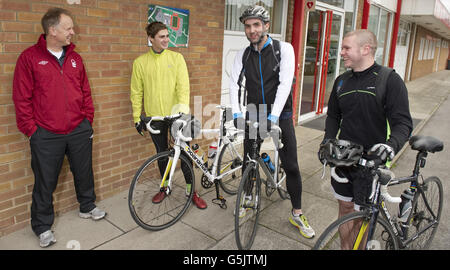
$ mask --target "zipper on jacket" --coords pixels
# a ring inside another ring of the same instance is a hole
[[[266,104],[265,99],[265,95],[263,79],[262,68],[262,60],[261,55],[262,50],[268,46],[271,42],[272,39],[269,37],[268,39],[261,50],[261,51],[258,51],[259,61],[259,66],[261,82],[262,94],[263,104]],[[267,115],[266,106],[264,106],[264,115]]]
[[[262,71],[262,63],[261,52],[258,52],[259,58],[259,62],[260,76],[261,82],[262,94],[263,104],[266,104],[265,99],[264,91],[264,87]]]

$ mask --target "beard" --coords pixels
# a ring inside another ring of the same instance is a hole
[[[256,41],[252,41],[249,37],[248,39],[253,46],[258,46],[262,41],[267,34],[267,31],[263,31],[260,36],[258,40]]]

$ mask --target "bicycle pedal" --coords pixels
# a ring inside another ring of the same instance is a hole
[[[212,202],[215,204],[219,205],[219,207],[223,209],[227,209],[226,200],[226,199],[221,196],[218,197],[220,198],[216,198],[212,199]]]

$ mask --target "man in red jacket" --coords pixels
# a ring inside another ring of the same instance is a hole
[[[73,21],[69,11],[59,8],[50,8],[43,17],[41,21],[44,32],[40,37],[37,43],[24,51],[19,57],[16,64],[13,83],[13,97],[16,113],[16,120],[19,130],[29,137],[31,153],[31,165],[35,178],[35,182],[32,195],[31,216],[31,225],[34,232],[40,239],[40,247],[46,247],[56,242],[55,238],[51,230],[54,220],[53,200],[52,195],[57,185],[58,177],[65,155],[67,155],[74,180],[77,199],[80,204],[80,211],[79,216],[83,218],[101,219],[107,214],[95,206],[94,180],[92,166],[92,142],[93,134],[92,123],[94,115],[94,110],[90,88],[85,69],[80,55],[74,51],[75,46],[70,40],[74,36]]]

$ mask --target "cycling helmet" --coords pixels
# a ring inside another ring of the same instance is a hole
[[[193,117],[195,116],[188,114],[184,114],[178,119],[181,120],[185,120],[187,124],[182,127],[181,123],[176,121],[172,124],[171,129],[171,134],[173,138],[181,127],[183,136],[187,137],[191,137],[193,139],[197,137],[200,133],[201,129],[201,124],[199,120]]]
[[[362,156],[363,152],[363,146],[346,140],[340,140],[332,139],[328,140],[320,146],[319,153],[319,159],[324,160],[330,165],[335,166],[351,166],[357,163]]]
[[[270,21],[270,16],[268,12],[265,8],[261,6],[255,5],[255,6],[247,8],[242,14],[240,18],[238,19],[242,22],[240,23],[245,23],[246,20],[251,18],[255,18],[260,19],[265,23],[266,23]]]

